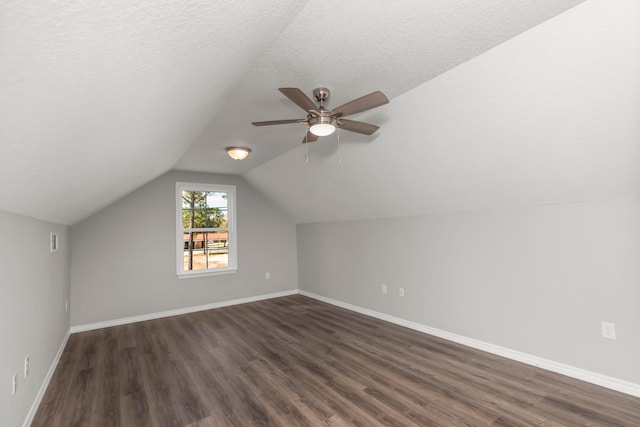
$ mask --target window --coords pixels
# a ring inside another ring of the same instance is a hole
[[[176,188],[177,233],[176,238],[177,260],[177,275],[181,278],[235,272],[237,268],[237,260],[235,217],[235,186],[216,185],[178,182]]]

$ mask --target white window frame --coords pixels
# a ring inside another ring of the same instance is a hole
[[[180,182],[176,182],[176,270],[178,278],[189,278],[234,273],[237,271],[237,251],[236,228],[236,187],[233,185],[226,185],[195,183]],[[205,231],[209,229],[185,229],[182,225],[182,191],[192,191],[223,192],[228,193],[227,218],[228,240],[228,267],[224,268],[220,268],[197,270],[184,270],[184,234],[185,230],[200,231]]]

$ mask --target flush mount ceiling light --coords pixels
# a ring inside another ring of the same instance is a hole
[[[252,150],[246,147],[232,146],[230,147],[226,147],[226,151],[227,153],[232,159],[237,160],[242,160],[246,159],[249,155],[251,151]]]

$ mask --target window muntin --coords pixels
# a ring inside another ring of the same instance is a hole
[[[177,260],[177,273],[179,277],[189,277],[234,272],[237,268],[236,262],[235,195],[235,186],[189,183],[176,183],[177,234],[176,238]]]

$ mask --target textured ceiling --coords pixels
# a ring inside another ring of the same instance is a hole
[[[97,1],[60,0],[56,1],[4,1],[0,3],[0,179],[0,209],[63,223],[73,223],[170,169],[220,108],[221,99],[289,23],[303,4],[294,0],[264,1],[250,0],[241,2],[227,1],[121,0]]]
[[[378,1],[189,1],[82,1],[63,0],[31,2],[3,1],[0,9],[0,209],[63,223],[72,224],[171,168],[239,174],[273,183],[263,187],[299,221],[322,220],[306,213],[311,206],[279,195],[273,188],[293,180],[308,181],[301,176],[287,175],[285,182],[273,167],[298,173],[303,130],[296,125],[261,128],[250,127],[250,121],[300,117],[302,113],[276,90],[281,86],[295,86],[309,92],[317,85],[332,89],[330,107],[378,89],[390,96],[392,104],[357,117],[383,125],[379,135],[367,138],[343,132],[344,156],[359,147],[347,145],[358,142],[378,157],[357,160],[362,172],[339,181],[340,173],[328,178],[319,169],[314,179],[332,182],[345,199],[355,196],[353,207],[371,208],[368,194],[376,188],[360,188],[367,173],[387,171],[392,176],[404,176],[403,162],[391,163],[387,157],[400,142],[409,139],[411,147],[428,135],[423,130],[399,125],[407,121],[403,108],[412,113],[422,108],[446,111],[451,100],[442,96],[430,101],[422,98],[436,90],[427,82],[581,2],[577,0],[457,0],[416,0],[393,3]],[[248,161],[236,163],[225,156],[225,145],[246,144],[254,150]],[[431,190],[438,194],[450,191],[457,178],[444,174],[450,180]],[[319,156],[336,154],[319,144],[313,148]],[[445,157],[453,158],[460,153],[439,145]],[[420,170],[425,164],[410,165]]]
[[[336,106],[379,89],[391,99],[441,74],[582,1],[578,0],[456,0],[406,0],[395,3],[365,0],[334,2],[310,0],[267,49],[256,60],[251,69],[231,91],[226,108],[214,117],[209,126],[175,166],[179,169],[231,173],[245,172],[270,159],[299,146],[305,133],[303,125],[296,124],[257,129],[249,124],[253,121],[304,117],[305,113],[276,90],[280,87],[299,87],[310,96],[315,87],[328,87],[332,93],[328,106]],[[231,145],[244,145],[254,149],[250,159],[241,163],[229,161],[223,147]],[[385,109],[364,114],[357,118],[381,124],[386,120]],[[369,141],[373,139],[351,134],[343,136],[355,141]]]
[[[375,140],[367,144],[343,143],[336,149],[336,139],[295,149],[246,173],[246,179],[278,203],[299,223],[413,215],[612,199],[640,196],[640,15],[640,2],[634,0],[604,1],[587,2],[528,31],[392,100],[385,113],[386,122]]]

